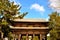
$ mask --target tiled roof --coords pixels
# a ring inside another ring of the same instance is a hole
[[[12,21],[23,22],[49,22],[47,20],[43,19],[15,19]]]

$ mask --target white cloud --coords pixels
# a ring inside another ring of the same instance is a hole
[[[40,12],[44,12],[45,11],[44,7],[36,3],[34,4],[32,4],[30,8],[30,9],[34,9]]]
[[[60,9],[60,0],[49,0],[50,3],[50,7],[56,11],[59,11]]]
[[[19,0],[10,0],[10,2],[14,2],[14,4],[19,5],[21,6],[21,2],[20,4]]]

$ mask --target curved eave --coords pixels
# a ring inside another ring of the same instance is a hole
[[[49,30],[49,27],[11,27],[11,29],[42,29]]]

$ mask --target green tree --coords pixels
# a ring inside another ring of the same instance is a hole
[[[53,12],[50,16],[49,22],[50,20],[49,26],[51,29],[50,34],[50,38],[51,36],[50,40],[57,40],[59,37],[59,35],[58,35],[60,31],[57,29],[60,28],[60,14],[56,12]]]
[[[26,12],[22,14],[20,14],[22,13],[18,11],[22,8],[18,6],[20,5],[15,5],[14,2],[10,2],[9,0],[0,0],[0,22],[1,30],[4,34],[4,37],[8,37],[9,32],[10,34],[10,29],[9,25],[11,24],[10,21],[11,20],[13,20],[17,14],[19,16],[17,17],[21,19],[24,18],[24,16],[28,13]]]

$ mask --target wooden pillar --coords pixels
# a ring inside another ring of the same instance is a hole
[[[43,34],[43,38],[41,39],[46,40],[47,40],[47,34]]]
[[[4,40],[3,39],[3,34],[4,33],[0,32],[0,39]]]
[[[2,32],[0,36],[1,36],[2,39],[3,37],[3,33]]]
[[[42,34],[40,34],[40,40],[42,40]]]
[[[45,36],[45,40],[47,40],[47,33]]]
[[[33,40],[34,40],[35,34],[33,34]]]
[[[14,34],[14,40],[16,40],[16,34]]]
[[[26,34],[26,40],[30,40],[28,38],[28,34]]]
[[[18,35],[18,40],[21,40],[21,34]]]

